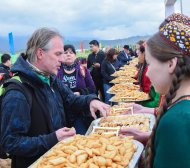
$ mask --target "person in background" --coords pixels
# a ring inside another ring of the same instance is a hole
[[[103,103],[98,100],[97,96],[93,95],[76,95],[57,78],[57,74],[63,60],[64,47],[62,36],[57,31],[46,28],[40,28],[33,33],[27,43],[26,57],[19,56],[16,62],[12,67],[11,70],[21,80],[20,84],[25,88],[24,90],[12,89],[4,94],[1,105],[1,131],[0,142],[5,152],[10,154],[12,157],[12,168],[27,168],[29,166],[58,142],[76,134],[75,129],[71,129],[67,127],[67,117],[64,110],[77,111],[82,111],[88,109],[92,116],[96,119],[96,110],[100,111],[105,118],[109,111],[109,105]],[[29,101],[29,94],[32,100],[33,101]],[[28,96],[26,96],[26,89],[28,92]]]
[[[1,78],[0,81],[0,85],[2,84],[12,77],[12,73],[10,73],[10,69],[12,64],[11,60],[11,56],[8,54],[3,54],[1,57],[0,72],[1,77],[0,78]]]
[[[138,57],[137,52],[138,49],[139,51],[140,46],[144,46],[145,48],[146,41],[144,40],[139,40],[135,45],[135,49],[134,53],[135,51],[135,56]],[[136,66],[138,69],[139,65],[139,64],[137,64]]]
[[[139,68],[138,72],[135,78],[136,80],[137,78],[138,83],[140,86],[140,88],[143,92],[148,93],[149,93],[151,84],[150,80],[147,76],[146,74],[148,69],[148,68],[145,58],[145,48],[142,44],[138,49],[137,47],[137,52],[136,50],[138,56]]]
[[[121,66],[120,62],[118,61],[117,57],[119,53],[116,49],[112,48],[108,50],[106,54],[106,57],[102,63],[101,69],[101,73],[103,77],[103,82],[105,98],[105,103],[110,104],[109,99],[114,95],[107,93],[107,90],[113,86],[114,85],[109,82],[115,78],[116,77],[111,76],[111,74],[112,74],[118,70]]]
[[[92,40],[91,42],[90,40],[89,46],[90,44],[90,48],[92,52],[91,55],[90,53],[87,59],[87,67],[90,71],[92,78],[96,87],[96,94],[100,93],[102,95],[100,96],[103,102],[106,100],[105,99],[103,88],[103,82],[101,72],[101,65],[105,57],[104,51],[100,50],[99,46],[99,42],[96,40]]]
[[[186,16],[178,14],[177,15],[173,14],[171,20],[163,23],[161,25],[158,32],[151,37],[147,42],[146,51],[146,60],[149,67],[147,73],[147,74],[156,90],[160,93],[165,96],[162,107],[157,115],[155,124],[148,142],[145,153],[145,166],[148,168],[168,168],[170,167],[175,168],[190,167],[190,157],[189,153],[190,149],[189,143],[190,137],[189,133],[190,131],[190,92],[190,45],[189,41],[190,37],[190,18]],[[127,134],[128,130],[126,128],[125,130],[120,131]],[[135,130],[133,133],[136,134]]]
[[[124,45],[123,49],[124,50],[120,52],[118,56],[119,57],[117,57],[120,62],[120,63],[122,66],[125,65],[129,64],[130,59],[131,60],[130,56],[131,58],[129,47],[129,45]]]
[[[62,65],[57,75],[60,80],[73,91],[74,94],[79,95],[83,95],[94,94],[96,93],[96,89],[93,81],[89,71],[87,68],[81,65],[76,57],[76,51],[73,45],[64,45],[64,52],[63,57],[64,55],[64,60]],[[89,112],[85,112],[85,111],[79,113],[79,112],[75,114],[75,113],[71,111],[67,111],[67,113],[69,120],[69,127],[73,127],[76,129],[76,133],[79,134],[85,134],[89,126],[93,119]]]

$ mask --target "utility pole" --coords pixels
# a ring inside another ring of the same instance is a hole
[[[166,19],[167,17],[175,12],[174,5],[176,2],[176,0],[165,0],[165,15]]]
[[[180,0],[180,2],[181,14],[183,14],[183,7],[182,0]]]

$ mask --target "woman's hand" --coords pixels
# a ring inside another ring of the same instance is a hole
[[[131,107],[133,108],[133,113],[136,114],[146,113],[149,114],[154,114],[154,108],[151,108],[145,107],[141,105],[134,103],[130,103],[132,104],[128,104],[130,105],[126,108]],[[130,113],[128,111],[125,113],[124,111],[124,114],[126,114]]]
[[[151,133],[149,132],[145,132],[138,130],[140,129],[132,128],[121,128],[120,131],[120,135],[123,136],[133,136],[135,140],[137,140],[143,143],[143,144],[147,144],[146,143]]]

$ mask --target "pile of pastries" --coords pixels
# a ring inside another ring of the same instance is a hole
[[[116,136],[120,135],[119,134],[120,129],[119,125],[118,127],[105,127],[93,126],[93,130],[92,130],[91,134],[95,133],[100,135],[109,134]]]
[[[125,83],[127,84],[116,84],[110,88],[107,92],[112,93],[110,94],[115,94],[119,92],[128,92],[130,90],[131,91],[136,90],[140,90],[140,86],[139,85],[135,85],[130,83]]]
[[[120,76],[110,81],[110,83],[116,84],[119,83],[119,84],[124,83],[133,83],[138,81],[133,78],[129,76]]]
[[[115,94],[116,95],[112,97],[111,100],[112,101],[119,102],[134,101],[142,101],[147,100],[149,99],[149,95],[147,93],[139,91],[139,90],[129,90],[126,92],[119,92]]]
[[[120,104],[112,106],[111,108],[110,106],[109,116],[113,116],[122,115],[123,113],[127,114],[128,112],[129,114],[133,113],[133,109],[134,108],[130,107],[130,104],[124,103],[120,103]]]
[[[116,116],[112,116],[105,118],[101,118],[101,119],[98,125],[101,127],[119,127],[117,126],[124,128],[122,127],[129,128],[136,128],[142,131],[147,132],[150,130],[150,119],[149,117],[142,114],[137,114],[139,115],[130,115]]]
[[[113,73],[111,76],[117,77],[122,76],[127,76],[134,77],[136,75],[137,71],[138,70],[134,69],[130,68],[132,69],[126,69],[128,70],[124,69],[125,70],[122,69]]]
[[[61,141],[56,145],[42,157],[36,162],[35,168],[65,168],[63,167],[72,168],[97,168],[101,167],[112,168],[123,168],[128,166],[130,161],[137,149],[136,146],[131,138],[121,138],[116,136],[110,135],[104,135],[92,134],[88,136],[77,135],[73,137],[73,139],[66,141]]]

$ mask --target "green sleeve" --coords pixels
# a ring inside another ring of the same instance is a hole
[[[160,96],[161,95],[157,92],[155,90],[153,86],[151,86],[150,93],[149,94],[151,98],[150,100],[139,103],[143,106],[146,107],[154,108],[159,106]]]
[[[173,111],[169,114],[166,113],[161,120],[159,124],[158,128],[156,132],[155,142],[154,144],[155,150],[154,167],[157,168],[186,168],[190,167],[190,116],[190,112],[188,115],[186,112],[178,110],[177,112]],[[175,114],[178,113],[177,115]]]

